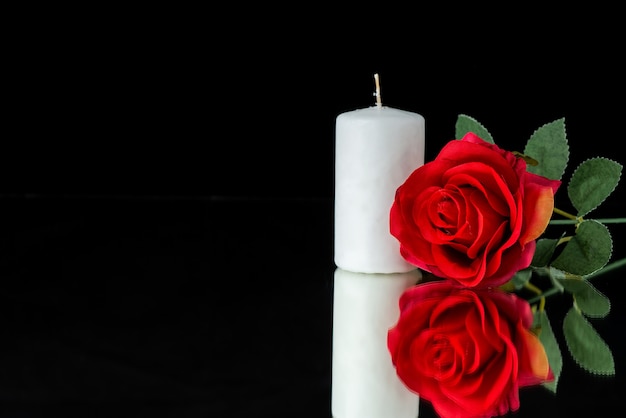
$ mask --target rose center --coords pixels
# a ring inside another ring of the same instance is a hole
[[[445,335],[438,335],[433,338],[432,344],[432,358],[434,369],[434,377],[439,380],[443,380],[449,377],[454,370],[457,361],[456,357],[456,353],[453,346]]]
[[[450,191],[446,190],[441,190],[435,202],[435,204],[432,208],[435,216],[433,217],[435,226],[438,230],[447,235],[452,235],[456,233],[460,219],[459,207],[456,199],[450,195]]]

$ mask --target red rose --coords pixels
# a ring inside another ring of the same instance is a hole
[[[402,256],[410,263],[439,277],[453,280],[464,286],[497,286],[509,280],[516,272],[529,266],[535,251],[535,241],[544,231],[552,215],[555,194],[561,182],[527,172],[525,160],[481,139],[473,133],[468,133],[460,140],[450,141],[434,160],[416,169],[397,190],[390,214],[390,233],[398,239]]]
[[[407,387],[432,403],[434,409],[442,417],[492,417],[519,409],[519,387],[537,384],[554,379],[545,351],[539,340],[530,330],[533,318],[529,303],[513,294],[494,289],[472,289],[460,287],[449,281],[442,280],[413,286],[405,291],[400,298],[400,315],[398,323],[388,331],[388,346],[397,374]]]

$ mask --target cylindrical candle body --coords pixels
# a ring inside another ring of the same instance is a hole
[[[404,290],[420,281],[422,277],[420,269],[405,273],[385,274],[369,274],[350,272],[337,268],[334,275],[332,375],[331,396],[332,416],[336,418],[417,418],[419,411],[419,396],[409,391],[397,376],[387,346],[387,332],[399,319],[399,297]]]
[[[335,158],[335,216],[334,257],[336,266],[345,270],[364,273],[387,273],[406,272],[416,268],[401,258],[398,241],[389,232],[389,214],[397,188],[404,182],[411,172],[424,163],[424,150],[425,120],[420,114],[382,106],[374,106],[340,114],[336,119]]]

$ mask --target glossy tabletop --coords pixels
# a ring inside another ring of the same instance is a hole
[[[142,416],[159,417],[331,417],[334,265],[333,258],[333,204],[332,199],[183,197],[92,197],[14,196],[0,200],[0,239],[2,344],[0,350],[0,417],[46,417],[55,412],[67,417]],[[620,406],[626,386],[626,347],[621,330],[626,317],[621,293],[624,271],[616,271],[597,278],[596,287],[612,297],[612,310],[605,319],[594,320],[594,326],[614,351],[617,373],[614,377],[593,376],[583,372],[564,351],[565,364],[557,396],[540,387],[522,389],[519,417],[572,416],[579,413],[607,416]],[[435,417],[428,402],[420,402],[419,417]],[[550,309],[563,312],[569,306],[558,298],[549,301]],[[615,236],[623,236],[626,228],[616,225],[611,230]],[[615,247],[615,258],[624,257],[624,244]]]

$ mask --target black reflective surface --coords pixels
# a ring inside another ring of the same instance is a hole
[[[621,14],[582,8],[580,19],[533,10],[516,27],[508,17],[485,22],[485,13],[444,11],[439,22],[424,12],[380,5],[338,16],[338,9],[307,5],[301,10],[235,3],[229,8],[130,7],[71,10],[31,8],[10,18],[17,26],[6,43],[3,134],[0,153],[0,417],[211,417],[330,418],[333,284],[333,163],[335,119],[339,113],[373,105],[373,73],[380,73],[383,104],[425,116],[427,162],[453,137],[457,114],[467,114],[485,125],[502,148],[521,151],[527,138],[542,125],[564,117],[571,148],[569,172],[586,157],[604,156],[625,162],[616,145],[620,139],[624,90]],[[567,354],[557,397],[540,388],[522,389],[519,417],[612,416],[626,392],[626,348],[623,339],[625,269],[598,278],[594,284],[612,299],[610,316],[592,323],[613,350],[618,375],[602,378],[582,372]],[[626,212],[623,183],[595,215],[621,218]],[[625,257],[625,225],[612,225],[615,259]],[[571,302],[553,297],[548,304],[557,324]],[[587,30],[577,22],[602,21],[601,29]],[[422,402],[420,417],[434,417],[432,410]],[[498,32],[511,25],[511,36]]]
[[[141,416],[160,417],[330,417],[333,283],[333,208],[331,199],[159,198],[6,197],[0,200],[0,242],[2,343],[0,347],[0,417],[45,417],[57,413],[67,417]],[[622,270],[596,278],[595,285],[612,299],[612,309],[608,316],[592,323],[614,351],[617,373],[615,377],[593,376],[583,372],[564,351],[565,364],[557,397],[542,388],[521,389],[521,410],[513,416],[551,417],[581,414],[607,416],[620,406],[626,386],[626,348],[621,330],[625,319]],[[624,225],[610,227],[616,239],[615,258],[625,257],[625,245],[617,240],[626,232]],[[569,306],[557,297],[547,303],[554,319]],[[431,407],[422,401],[419,417],[434,417]]]

